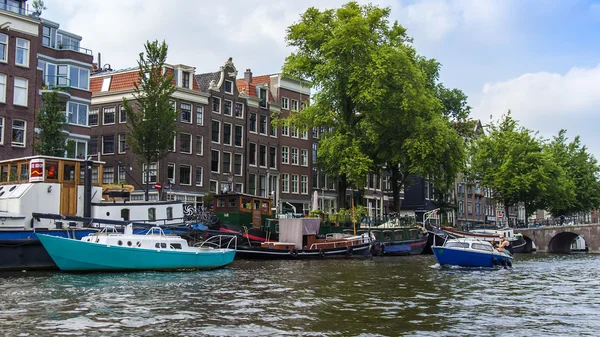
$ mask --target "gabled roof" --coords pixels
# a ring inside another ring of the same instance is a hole
[[[214,80],[216,84],[217,83],[219,82],[221,76],[221,72],[219,71],[217,72],[198,74],[194,76],[200,91],[204,92],[208,92],[208,88],[210,87],[210,83]]]
[[[256,87],[262,84],[270,85],[270,77],[277,74],[268,74],[270,75],[252,76],[252,82],[248,83],[244,78],[241,78],[236,80],[239,92],[242,92],[242,89],[245,89],[247,95],[251,97],[258,97],[258,91]],[[268,95],[268,102],[274,102],[274,98],[271,91],[269,86]]]
[[[93,75],[90,79],[90,92],[95,93],[101,92],[103,81],[105,77],[111,77],[111,82],[108,91],[116,91],[130,89],[135,88],[134,83],[139,81],[139,76],[137,68],[130,68],[120,71],[116,71],[104,72]]]

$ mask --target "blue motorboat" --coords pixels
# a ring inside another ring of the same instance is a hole
[[[165,235],[160,227],[153,227],[145,234],[134,234],[130,224],[123,233],[112,231],[107,227],[103,231],[86,236],[78,240],[48,235],[38,234],[38,238],[59,269],[65,271],[115,271],[138,270],[174,270],[197,269],[213,269],[222,267],[231,263],[234,259],[236,251],[236,238],[231,236],[213,237],[209,240],[201,243],[196,247],[189,246],[186,240],[178,236],[170,235]]]
[[[502,267],[512,267],[512,254],[505,249],[501,251],[493,247],[490,242],[482,240],[470,238],[459,238],[455,239],[450,239],[445,242],[443,246],[433,246],[432,250],[440,266],[481,267],[485,268]]]

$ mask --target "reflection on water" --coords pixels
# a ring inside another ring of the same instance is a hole
[[[504,335],[508,336],[595,335],[600,325],[600,303],[599,258],[593,255],[536,255],[517,255],[513,270],[479,270],[437,267],[432,256],[400,257],[305,261],[252,261],[236,260],[229,268],[213,271],[68,274],[64,273],[18,273],[0,274],[0,325],[5,335],[133,335],[154,336],[175,335],[198,336],[447,336]]]

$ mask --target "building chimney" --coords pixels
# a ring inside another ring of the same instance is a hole
[[[246,69],[246,71],[244,73],[244,78],[246,82],[251,83],[252,83],[252,74],[251,69]]]

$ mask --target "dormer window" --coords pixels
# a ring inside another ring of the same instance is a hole
[[[262,107],[266,107],[267,105],[267,89],[265,88],[260,88],[259,90],[260,106]]]
[[[225,93],[232,94],[233,94],[233,82],[229,80],[225,80],[224,87],[224,89]]]
[[[190,74],[191,73],[183,71],[185,72],[182,72],[182,87],[187,88],[189,89],[190,87]]]

